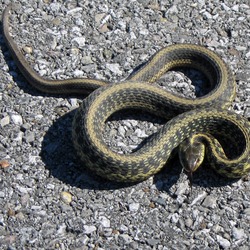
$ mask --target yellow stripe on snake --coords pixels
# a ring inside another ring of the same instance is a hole
[[[241,116],[227,109],[235,98],[235,83],[233,75],[229,68],[219,56],[210,50],[198,45],[184,44],[172,45],[162,49],[153,55],[151,59],[136,72],[130,75],[124,82],[116,83],[111,83],[100,80],[87,78],[75,78],[64,80],[48,80],[41,77],[32,69],[9,34],[9,17],[12,6],[8,6],[3,13],[3,32],[6,42],[17,65],[29,83],[39,90],[50,93],[73,94],[90,94],[83,102],[76,114],[73,123],[73,143],[82,161],[82,166],[107,179],[127,182],[144,180],[158,172],[165,166],[173,150],[179,146],[179,157],[184,169],[190,173],[194,172],[201,164],[205,154],[210,165],[220,174],[232,178],[238,178],[247,174],[250,170],[250,154],[249,149],[250,129],[249,122]],[[122,155],[113,151],[107,146],[102,137],[106,121],[113,113],[125,109],[141,109],[170,120],[140,148],[134,153]],[[197,69],[205,74],[209,81],[212,88],[211,92],[202,97],[194,99],[183,98],[162,89],[152,84],[164,74],[175,67],[187,67]]]

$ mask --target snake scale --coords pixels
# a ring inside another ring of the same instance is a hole
[[[83,165],[98,175],[111,180],[126,182],[142,181],[160,171],[168,161],[173,150],[179,146],[179,158],[185,170],[192,174],[201,164],[205,155],[209,163],[219,174],[231,178],[239,178],[247,174],[250,170],[250,126],[247,119],[227,109],[234,99],[236,86],[232,72],[222,59],[214,52],[202,46],[190,44],[176,44],[163,48],[156,53],[138,70],[130,75],[125,81],[117,83],[111,83],[101,80],[86,78],[75,78],[63,80],[50,80],[40,77],[31,67],[9,33],[9,17],[12,8],[10,4],[4,11],[2,19],[4,39],[19,69],[29,83],[39,90],[47,93],[66,94],[90,94],[83,101],[74,118],[72,131],[74,145]],[[114,113],[126,109],[140,109],[168,119],[168,122],[146,141],[144,145],[131,154],[119,154],[113,151],[107,146],[102,137],[106,120]],[[204,96],[194,99],[184,98],[164,90],[152,84],[168,71],[177,67],[187,67],[197,69],[205,74],[211,85],[211,91]]]

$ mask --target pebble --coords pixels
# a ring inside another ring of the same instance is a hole
[[[101,223],[103,227],[109,228],[110,226],[110,220],[104,216],[100,216],[100,218],[99,218]]]
[[[5,192],[1,191],[0,192],[0,198],[3,198],[1,199],[5,198]]]
[[[0,226],[5,226],[3,215],[0,214]]]
[[[29,132],[27,133],[26,133],[24,137],[24,141],[28,143],[34,142],[35,138],[35,133],[33,132]]]
[[[178,213],[174,213],[171,217],[171,222],[176,224],[179,220],[179,214]]]
[[[85,37],[77,37],[73,39],[72,42],[77,44],[78,48],[83,48],[85,45]]]
[[[96,231],[98,229],[94,226],[90,225],[84,225],[83,227],[84,231],[82,231],[86,234],[90,234]]]
[[[191,227],[193,224],[193,220],[191,218],[187,218],[185,221],[185,223],[186,227],[191,228]]]
[[[249,216],[250,216],[250,208],[245,208],[247,209],[244,209],[243,213]]]
[[[156,239],[148,239],[147,242],[149,245],[153,247],[153,246],[157,246],[159,244],[160,240]]]
[[[185,183],[180,183],[175,193],[178,197],[179,196],[185,193],[189,188],[189,183],[187,182],[183,182]]]
[[[138,203],[132,203],[130,204],[129,205],[129,211],[134,212],[138,211],[138,210],[140,206],[140,204]]]
[[[114,64],[107,63],[106,66],[110,71],[116,75],[122,75],[122,71],[120,69],[120,65],[117,63],[112,63]]]
[[[192,206],[199,202],[200,201],[204,200],[204,199],[207,195],[207,194],[204,190],[202,193],[198,194],[198,196],[192,201],[191,206]]]
[[[221,248],[222,247],[224,249],[228,249],[231,245],[231,244],[228,240],[224,238],[219,235],[217,235],[217,240]]]
[[[245,56],[246,56],[247,59],[250,58],[250,51],[248,52],[247,52]]]
[[[0,160],[0,168],[8,168],[10,165],[9,161],[5,160]]]
[[[215,208],[217,205],[217,198],[214,196],[210,195],[206,197],[202,204],[204,207],[211,208]]]
[[[79,78],[83,77],[84,75],[84,71],[80,70],[75,70],[73,73],[74,77]]]
[[[9,124],[10,122],[10,117],[9,116],[5,116],[5,117],[1,119],[0,123],[1,127],[3,127]]]
[[[14,114],[10,115],[10,117],[12,121],[15,125],[22,125],[23,124],[23,120],[21,115],[17,114]]]
[[[60,196],[62,201],[67,204],[70,204],[72,201],[72,194],[66,191],[62,191],[64,192],[61,192]]]
[[[119,237],[123,242],[126,246],[127,245],[133,241],[131,237],[132,236],[130,236],[127,234],[120,234]]]
[[[246,237],[246,235],[244,231],[244,229],[242,229],[234,227],[232,231],[232,235],[235,240],[239,240]]]
[[[84,56],[81,61],[83,64],[84,65],[88,65],[93,63],[92,58],[89,56]]]
[[[33,52],[33,48],[28,46],[24,46],[26,47],[23,47],[23,51],[28,54],[31,54]]]

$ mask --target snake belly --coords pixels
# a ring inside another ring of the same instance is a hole
[[[91,94],[85,99],[76,113],[73,123],[73,143],[82,161],[82,165],[97,174],[111,180],[128,182],[133,181],[141,181],[160,171],[167,162],[172,151],[186,139],[194,135],[201,134],[205,139],[207,155],[211,164],[219,174],[234,178],[240,177],[248,173],[250,169],[249,158],[249,149],[250,127],[247,120],[231,111],[227,110],[235,96],[235,82],[231,71],[222,59],[214,52],[202,46],[190,44],[178,44],[165,47],[157,52],[138,70],[134,72],[123,82],[115,83],[89,78],[74,78],[63,80],[52,80],[41,77],[31,67],[9,33],[9,17],[13,5],[9,5],[4,11],[2,16],[3,34],[7,45],[20,71],[31,85],[43,92],[57,94]],[[140,109],[164,117],[171,115],[171,119],[139,149],[135,152],[128,155],[122,155],[112,151],[105,143],[102,136],[106,120],[115,112],[124,109]],[[204,73],[210,82],[211,91],[205,96],[194,99],[183,98],[162,89],[152,84],[168,71],[177,67],[188,67],[197,69]],[[235,145],[234,149],[223,149],[228,143]],[[218,136],[220,141],[212,139]]]

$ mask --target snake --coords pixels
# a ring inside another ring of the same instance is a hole
[[[73,78],[62,80],[51,80],[40,76],[30,65],[10,34],[9,17],[13,7],[9,4],[5,9],[2,16],[3,34],[6,44],[20,71],[29,83],[40,91],[52,94],[80,94],[87,95],[77,110],[73,120],[72,131],[72,143],[79,157],[83,169],[87,169],[97,175],[112,181],[123,182],[137,182],[142,181],[159,172],[164,168],[173,154],[178,150],[180,161],[184,169],[190,175],[206,162],[220,175],[230,178],[240,178],[250,172],[250,126],[248,120],[242,116],[228,109],[236,96],[236,83],[231,69],[218,54],[204,46],[193,44],[174,44],[164,47],[155,53],[149,60],[136,70],[131,73],[125,80],[118,82],[112,82],[91,78]],[[127,154],[121,154],[113,150],[107,145],[102,136],[107,120],[115,113],[126,109],[133,110],[141,110],[166,119],[166,123],[156,132],[148,138],[142,145],[132,152]],[[193,99],[177,95],[161,88],[155,83],[167,72],[178,67],[196,69],[206,76],[210,84],[211,90],[207,94]]]

